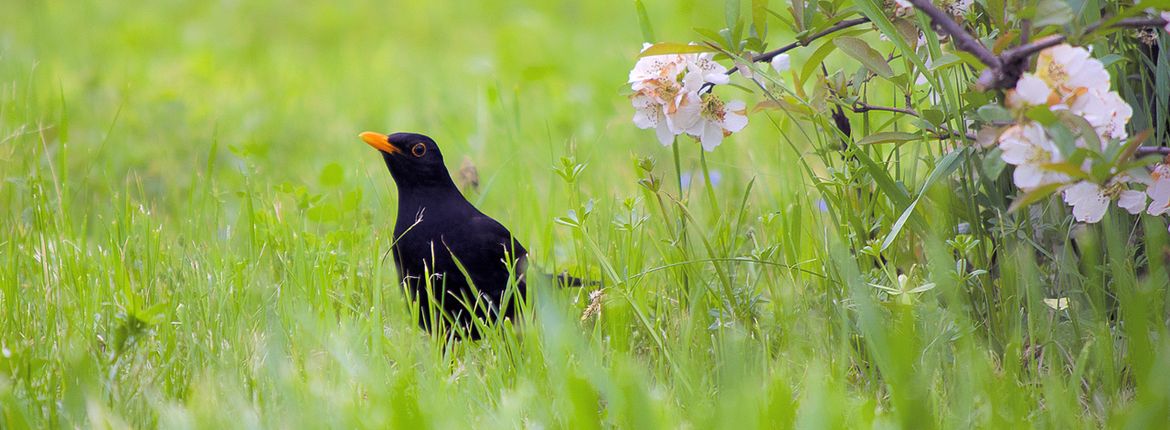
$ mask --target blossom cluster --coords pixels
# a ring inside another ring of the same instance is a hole
[[[633,119],[635,125],[643,129],[654,129],[660,144],[669,145],[677,135],[686,134],[699,139],[705,151],[711,151],[721,143],[724,137],[741,130],[747,125],[746,106],[741,100],[726,102],[710,91],[702,92],[704,86],[728,83],[727,69],[713,60],[713,53],[682,54],[647,55],[639,59],[629,75],[629,82],[634,93],[630,98],[636,111]],[[648,43],[643,49],[651,47]]]
[[[1094,166],[1091,158],[1087,158],[1079,166],[1086,175],[1075,175],[1059,166],[1068,162],[1073,154],[1066,154],[1041,123],[1027,119],[1022,119],[1000,133],[997,139],[1003,161],[1016,167],[1013,176],[1014,183],[1022,190],[1027,191],[1056,184],[1061,187],[1064,201],[1071,206],[1076,221],[1092,223],[1100,221],[1111,203],[1116,201],[1120,207],[1134,214],[1146,211],[1154,215],[1166,212],[1170,197],[1170,168],[1161,166],[1151,175],[1131,175],[1127,172],[1111,171],[1112,177],[1102,183],[1084,179]],[[1038,106],[1046,107],[1052,112],[1070,114],[1081,118],[1092,128],[1100,142],[1100,148],[1091,148],[1084,137],[1075,139],[1075,147],[1103,154],[1114,152],[1127,138],[1126,126],[1133,114],[1132,108],[1114,91],[1110,90],[1110,76],[1100,61],[1092,57],[1087,49],[1063,44],[1042,50],[1039,55],[1035,72],[1024,74],[1013,89],[1008,91],[1006,102],[1008,107],[1020,113]],[[1146,186],[1146,191],[1133,190],[1130,186]],[[1149,197],[1155,202],[1147,206]]]

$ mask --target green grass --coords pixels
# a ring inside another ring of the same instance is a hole
[[[643,37],[631,2],[533,3],[498,1],[463,4],[347,1],[331,6],[252,2],[152,2],[114,6],[72,1],[0,2],[0,428],[47,427],[392,427],[857,428],[1157,427],[1170,420],[1169,354],[1165,223],[1113,213],[1101,225],[1073,229],[1058,205],[1043,205],[1033,214],[998,214],[997,230],[954,234],[963,219],[947,209],[974,200],[953,181],[927,181],[941,151],[936,143],[842,154],[829,123],[766,110],[712,153],[701,156],[697,142],[679,140],[678,164],[695,179],[680,196],[674,152],[632,124],[624,82]],[[583,318],[593,288],[560,290],[538,285],[526,317],[478,342],[447,342],[418,330],[387,258],[397,197],[381,159],[355,136],[362,131],[422,131],[437,139],[452,170],[473,159],[481,186],[468,197],[527,244],[537,265],[605,281],[600,313]],[[723,26],[722,6],[689,2],[646,2],[656,35],[665,40],[695,40],[692,28]],[[871,254],[905,207],[866,191],[886,185],[856,157],[871,159],[913,198],[922,188],[921,224],[902,233],[880,259]],[[935,288],[898,296],[869,285],[891,286],[899,272]],[[1037,224],[1061,231],[1041,257],[1030,244]],[[558,224],[555,219],[588,206],[593,209],[579,226]],[[956,275],[957,263],[994,272],[968,278]],[[768,37],[777,46],[795,37],[777,26]],[[854,136],[868,132],[870,116],[857,115]],[[1071,305],[1055,312],[1042,300],[1066,297]],[[721,179],[708,189],[701,161]],[[764,98],[727,88],[717,90],[758,102]],[[965,158],[958,179],[976,177]],[[796,61],[812,56],[812,46],[793,53]],[[584,165],[573,181],[557,174]],[[873,125],[893,117],[877,112]]]

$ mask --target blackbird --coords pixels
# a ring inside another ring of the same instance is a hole
[[[394,133],[389,135],[364,131],[359,138],[380,152],[398,190],[398,214],[391,249],[400,279],[411,299],[419,308],[419,324],[428,331],[458,329],[451,331],[457,338],[467,334],[474,339],[480,337],[479,329],[473,321],[477,318],[486,323],[495,322],[500,315],[506,318],[514,317],[518,300],[526,295],[525,271],[527,251],[501,223],[479,211],[459,191],[444,164],[442,155],[434,140],[425,135],[413,133]],[[441,314],[433,314],[432,310],[441,310]]]

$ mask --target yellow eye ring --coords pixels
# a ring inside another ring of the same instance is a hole
[[[427,151],[426,145],[423,143],[417,143],[411,147],[411,152],[413,156],[417,157],[421,157],[425,155]]]

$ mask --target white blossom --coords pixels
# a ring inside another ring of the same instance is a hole
[[[1114,91],[1104,91],[1094,88],[1076,97],[1074,102],[1069,107],[1069,111],[1084,118],[1097,132],[1105,145],[1112,139],[1124,140],[1127,136],[1125,127],[1133,114],[1133,109]]]
[[[725,136],[740,130],[746,125],[745,106],[742,102],[725,103],[712,93],[698,94],[709,84],[723,84],[728,82],[727,68],[713,60],[714,55],[710,53],[692,54],[670,54],[646,56],[639,59],[629,74],[629,82],[635,93],[630,98],[635,111],[633,121],[638,128],[655,130],[658,141],[664,145],[669,145],[677,135],[687,133],[699,139],[708,152],[719,145]]]
[[[1041,51],[1037,58],[1036,75],[1047,83],[1061,94],[1062,98],[1067,99],[1079,94],[1079,88],[1093,89],[1108,92],[1110,88],[1110,76],[1100,61],[1091,57],[1089,51],[1082,47],[1076,47],[1066,44],[1061,44]]]
[[[728,82],[727,68],[718,63],[713,60],[713,54],[709,53],[703,53],[701,54],[692,54],[684,56],[688,75],[694,73],[705,82],[709,82],[715,84],[723,84]]]
[[[702,96],[702,107],[700,111],[699,118],[687,132],[687,133],[700,139],[703,149],[710,152],[721,143],[724,137],[741,130],[746,126],[747,120],[745,113],[746,105],[741,101],[724,102],[716,96],[708,93]]]
[[[1052,93],[1052,90],[1044,80],[1031,73],[1026,73],[1018,80],[1014,89],[1008,91],[1007,98],[1007,102],[1010,107],[1018,109],[1030,106],[1037,106],[1047,104]]]
[[[1068,180],[1067,175],[1047,169],[1044,165],[1064,161],[1055,145],[1047,136],[1042,126],[1033,122],[1027,122],[1009,127],[999,136],[1000,148],[1003,151],[1001,157],[1005,162],[1016,166],[1013,176],[1014,183],[1021,189],[1028,190],[1049,184],[1062,182]]]
[[[638,59],[634,67],[629,74],[629,82],[635,91],[642,90],[649,82],[660,80],[677,80],[677,76],[686,69],[686,62],[683,55],[675,54],[646,56]],[[651,44],[644,44],[643,51],[651,46]]]
[[[1160,215],[1170,211],[1170,166],[1163,164],[1159,164],[1151,174],[1151,183],[1147,188],[1147,193],[1151,200],[1152,200],[1147,210],[1150,215]]]
[[[1109,205],[1111,199],[1106,194],[1105,190],[1099,185],[1095,183],[1086,181],[1082,181],[1064,190],[1064,201],[1073,208],[1073,214],[1075,219],[1080,222],[1095,223],[1102,219]]]
[[[673,139],[674,133],[672,133],[666,116],[664,110],[664,106],[652,97],[645,94],[637,94],[632,98],[632,102],[635,109],[635,114],[633,120],[636,126],[642,129],[655,129],[658,140],[664,145],[669,145]]]

